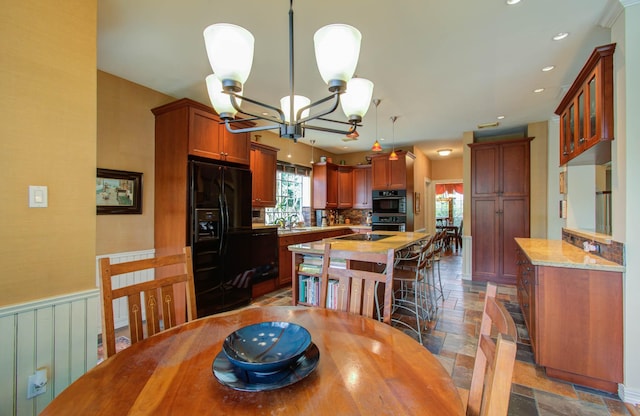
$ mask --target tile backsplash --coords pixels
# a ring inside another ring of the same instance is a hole
[[[624,244],[613,240],[609,243],[596,242],[600,250],[598,253],[594,253],[603,258],[621,265],[625,265],[624,252]],[[572,245],[582,249],[584,241],[592,242],[592,240],[584,237],[584,236],[574,233],[567,229],[563,229],[562,234],[562,240]]]

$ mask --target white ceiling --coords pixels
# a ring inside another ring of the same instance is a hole
[[[348,23],[359,29],[363,36],[357,75],[374,81],[374,98],[382,99],[378,109],[378,138],[384,138],[383,147],[391,147],[393,114],[398,116],[395,126],[395,145],[415,144],[433,160],[436,149],[448,147],[460,156],[462,132],[477,130],[478,124],[495,122],[498,115],[505,115],[498,128],[507,128],[550,119],[564,94],[595,47],[609,42],[610,32],[603,22],[621,8],[617,0],[522,0],[518,5],[508,6],[505,0],[325,0],[321,1],[299,0],[295,2],[295,59],[296,93],[308,96],[314,101],[329,94],[316,68],[312,36],[318,28],[331,23]],[[279,107],[279,98],[289,93],[288,28],[289,1],[285,0],[191,0],[183,2],[164,0],[99,0],[98,5],[98,69],[178,98],[186,97],[210,105],[204,79],[211,71],[206,54],[202,32],[210,24],[221,22],[237,23],[252,32],[255,38],[255,52],[252,72],[244,87],[244,95]],[[376,136],[376,110],[372,103],[357,141],[343,142],[342,136],[309,131],[303,143],[316,138],[316,146],[337,153],[369,150]],[[570,32],[565,40],[553,42],[552,37],[559,32]],[[540,71],[546,65],[556,65],[550,73]],[[345,116],[339,109],[331,118],[341,119]],[[535,88],[545,88],[545,92],[533,94]]]

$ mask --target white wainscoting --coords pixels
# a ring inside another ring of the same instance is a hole
[[[97,363],[97,328],[100,294],[98,289],[91,290],[0,308],[0,397],[0,415],[38,415],[49,402],[65,388]],[[32,399],[26,399],[28,377],[40,368],[47,368],[48,381],[45,393]]]
[[[109,257],[112,263],[117,263],[150,258],[155,255],[155,249],[120,253],[96,256],[96,284],[99,289],[100,285],[99,280],[100,278],[100,267],[99,263],[101,258]],[[128,285],[154,279],[154,274],[153,270],[149,270],[139,272],[131,273],[115,276],[112,282],[113,288],[117,288]],[[128,314],[127,301],[125,298],[114,300],[114,322],[117,329],[128,325]],[[98,332],[101,334],[102,316],[100,311]],[[143,321],[145,318],[143,308]]]
[[[463,235],[462,242],[464,248],[462,251],[463,255],[462,272],[462,280],[472,280],[472,237],[470,236]]]

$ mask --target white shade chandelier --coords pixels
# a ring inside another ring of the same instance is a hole
[[[224,23],[214,24],[203,30],[207,53],[214,74],[207,76],[206,83],[210,99],[214,108],[224,122],[227,130],[233,133],[242,133],[265,130],[279,129],[279,136],[295,140],[304,136],[306,129],[356,136],[356,131],[369,107],[373,91],[373,83],[367,79],[353,77],[358,60],[360,47],[361,35],[358,30],[351,26],[343,24],[334,24],[322,27],[314,35],[316,60],[321,77],[328,86],[330,95],[312,103],[308,98],[296,95],[294,86],[293,7],[293,0],[290,0],[289,21],[289,94],[281,99],[280,108],[263,103],[243,95],[243,86],[250,73],[253,59],[254,37],[250,32],[240,26]],[[263,120],[277,124],[233,129],[233,122]],[[340,104],[348,121],[333,120],[323,117],[335,111]],[[308,124],[313,120],[317,120],[345,125],[343,127],[327,127]],[[261,108],[262,111],[256,112],[242,107],[242,100]],[[234,119],[238,112],[252,118],[239,120]],[[310,111],[314,109],[315,113],[310,115]]]

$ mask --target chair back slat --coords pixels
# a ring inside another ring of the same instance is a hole
[[[467,416],[477,416],[481,415],[502,416],[507,415],[517,346],[517,331],[513,319],[502,303],[496,300],[497,288],[496,284],[488,283],[486,291],[485,300],[475,360],[466,412]],[[491,338],[492,328],[498,331],[496,342]]]
[[[116,354],[115,343],[115,324],[113,308],[113,301],[119,298],[127,297],[128,307],[129,330],[132,344],[161,331],[175,326],[179,320],[177,309],[180,302],[176,302],[176,294],[184,294],[186,301],[186,320],[190,321],[197,317],[191,248],[186,246],[181,254],[173,254],[146,259],[112,264],[109,258],[100,259],[103,327],[102,337],[106,357]],[[154,271],[155,279],[114,289],[112,285],[112,277],[128,273],[132,273],[150,269]]]
[[[338,287],[337,309],[369,317],[374,317],[376,290],[376,283],[384,283],[384,293],[383,322],[391,324],[391,308],[393,279],[394,249],[383,252],[374,253],[370,252],[360,252],[341,250],[331,250],[331,243],[326,243],[324,248],[320,296],[320,307],[327,307],[329,280],[336,280]],[[345,268],[334,266],[335,259],[346,260]]]

